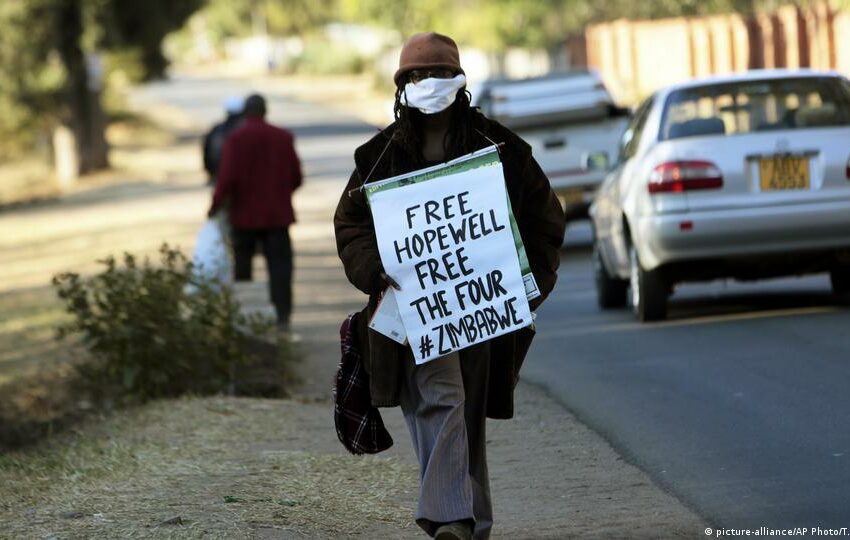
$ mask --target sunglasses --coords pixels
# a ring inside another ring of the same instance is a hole
[[[450,69],[417,69],[409,71],[409,80],[414,84],[429,78],[450,79],[454,77],[455,73]]]

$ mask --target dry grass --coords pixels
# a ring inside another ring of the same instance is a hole
[[[193,538],[244,538],[275,529],[313,538],[366,534],[378,523],[401,532],[410,526],[409,509],[417,483],[415,467],[393,459],[349,457],[336,450],[318,452],[303,448],[320,441],[305,441],[299,431],[297,417],[310,407],[328,407],[288,401],[228,398],[188,399],[165,401],[110,416],[34,449],[0,457],[0,533],[12,538],[56,536],[61,537],[135,538],[142,537]],[[179,516],[179,524],[161,524]],[[330,410],[326,431],[332,435]]]
[[[77,368],[92,362],[92,356],[85,350],[81,336],[68,336],[60,342],[48,340],[50,353],[45,353],[43,358],[34,358],[31,365],[8,373],[4,383],[0,378],[0,452],[33,444],[46,437],[66,430],[85,418],[111,410],[116,406],[133,406],[139,403],[138,399],[124,393],[121,388],[106,386],[94,379],[90,379]],[[274,343],[259,339],[248,340],[247,347],[255,362],[236,371],[228,392],[238,396],[255,396],[275,398],[288,397],[290,389],[300,381],[293,369],[302,358],[299,348],[282,340]]]
[[[31,157],[15,162],[0,165],[0,176],[3,180],[0,184],[0,207],[24,201],[38,200],[56,197],[61,193],[60,186],[53,176],[50,164],[47,159]]]
[[[174,134],[159,125],[148,118],[126,110],[122,110],[113,114],[113,120],[106,129],[106,136],[111,148],[116,149],[127,148],[134,149],[146,147],[165,147],[175,144],[176,139]]]
[[[46,436],[50,436],[68,427],[94,409],[89,394],[81,384],[73,363],[56,365],[43,366],[37,374],[19,376],[14,382],[0,385],[0,447],[0,452],[32,443]]]
[[[0,321],[0,386],[20,375],[67,359],[64,348],[53,341],[56,326],[69,318],[51,286],[0,293],[0,311],[3,315]]]
[[[0,212],[4,234],[0,241],[0,385],[35,370],[67,360],[65,347],[53,342],[54,328],[68,317],[49,282],[52,274],[71,269],[82,271],[90,270],[96,260],[109,252],[119,252],[123,249],[143,251],[128,241],[137,233],[97,222],[98,229],[87,228],[75,229],[74,222],[79,222],[79,218],[41,216],[37,213],[7,214]],[[121,168],[129,155],[139,153],[142,148],[171,149],[176,136],[142,116],[125,111],[113,111],[113,120],[106,133],[112,148],[113,165]],[[30,201],[59,193],[51,174],[48,162],[30,161],[0,165],[0,211],[4,204]],[[73,191],[83,191],[138,182],[138,177],[120,169],[82,177]],[[151,169],[150,163],[135,164],[140,168]],[[17,177],[26,177],[26,182],[16,182]],[[104,213],[102,208],[92,214]]]
[[[82,415],[91,406],[78,391],[74,364],[82,355],[82,350],[75,339],[60,343],[54,340],[56,325],[68,318],[51,287],[0,292],[0,313],[4,314],[0,322],[0,451],[8,445],[24,444],[50,433]]]
[[[0,207],[29,203],[58,198],[69,190],[67,186],[63,188],[54,175],[52,157],[47,152],[43,155],[32,155],[7,163],[0,163]],[[118,109],[110,112],[111,120],[106,130],[106,136],[111,148],[110,160],[120,168],[123,163],[122,157],[128,151],[134,151],[144,147],[164,147],[175,144],[175,136],[144,117],[127,110],[123,105]],[[120,183],[125,175],[116,175],[109,172],[98,172],[81,178],[77,182],[77,188],[84,188],[91,184]]]

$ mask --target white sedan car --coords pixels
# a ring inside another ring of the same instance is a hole
[[[621,140],[618,162],[596,194],[591,209],[594,237],[595,272],[599,303],[603,309],[630,304],[641,321],[665,319],[668,299],[676,282],[730,278],[745,280],[806,273],[830,272],[833,291],[842,297],[850,294],[850,81],[837,73],[806,70],[794,71],[760,71],[681,84],[657,92],[639,106]]]

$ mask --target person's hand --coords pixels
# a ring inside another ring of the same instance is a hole
[[[402,289],[395,280],[384,272],[382,271],[379,275],[386,285],[395,289],[399,291]]]
[[[382,295],[390,287],[396,290],[401,290],[401,289],[397,282],[385,272],[383,268],[378,268],[373,272],[370,282],[369,289],[369,293],[372,294]]]

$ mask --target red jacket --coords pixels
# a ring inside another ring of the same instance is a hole
[[[295,150],[293,135],[287,130],[270,125],[262,119],[248,117],[242,126],[229,135],[224,145],[210,214],[219,209],[227,199],[230,204],[230,222],[237,229],[268,229],[288,226],[295,221],[291,195],[302,183],[301,165]]]

